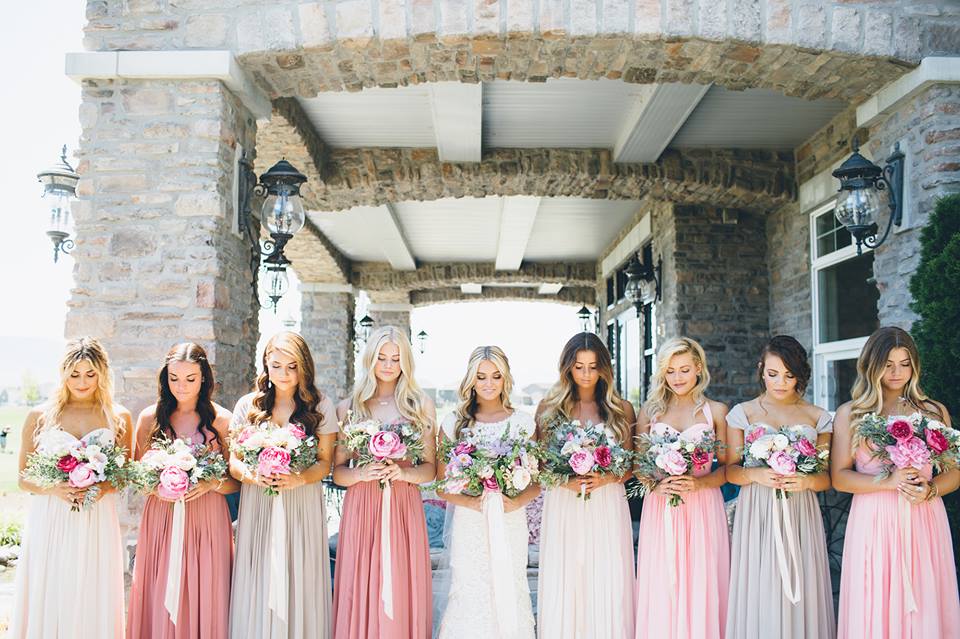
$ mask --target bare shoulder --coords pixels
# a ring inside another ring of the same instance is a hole
[[[138,423],[141,422],[153,420],[156,418],[157,405],[155,403],[149,405],[141,411],[138,417]]]
[[[636,412],[631,402],[625,399],[621,398],[619,400],[621,409],[628,418],[631,423],[636,422]]]
[[[232,412],[227,408],[219,404],[214,402],[213,404],[215,411],[215,419],[225,419],[229,420],[232,416]]]
[[[835,413],[835,428],[838,422],[845,424],[849,422],[852,412],[852,402],[846,402],[838,407]]]
[[[214,428],[219,431],[225,431],[229,429],[229,425],[232,420],[233,413],[228,409],[218,404],[214,403],[215,415],[213,425]]]
[[[428,395],[424,395],[424,403],[423,401],[424,406],[427,410],[434,411],[436,410],[436,406],[434,400]]]
[[[929,412],[941,419],[945,424],[950,425],[951,421],[949,413],[945,405],[935,400],[927,399],[925,403]]]
[[[801,406],[805,416],[806,416],[815,423],[820,420],[824,414],[830,414],[822,408],[814,404],[804,401]]]
[[[114,411],[116,415],[128,423],[133,423],[133,419],[132,414],[127,408],[121,405],[117,404],[114,407]]]
[[[721,417],[726,418],[729,411],[727,405],[721,402],[707,398],[707,402],[713,415]]]

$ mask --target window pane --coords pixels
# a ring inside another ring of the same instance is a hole
[[[852,241],[850,233],[839,222],[836,218],[832,210],[821,215],[816,218],[816,229],[817,257],[823,257],[823,256],[850,245]]]
[[[641,366],[641,339],[640,322],[632,308],[620,316],[620,322],[621,348],[619,353],[621,366],[620,371],[620,383],[621,395],[636,407],[640,404]]]
[[[616,276],[610,275],[606,280],[606,304],[608,307],[613,305],[616,302],[615,293],[614,277]]]
[[[827,409],[834,412],[840,405],[851,399],[851,391],[857,375],[856,366],[856,358],[838,360],[830,360],[826,362],[827,384]]]
[[[616,302],[625,299],[625,289],[628,279],[624,268],[619,269],[616,273]]]
[[[818,273],[820,343],[867,336],[879,327],[877,304],[879,297],[879,292],[873,281],[873,253],[868,253],[822,269]]]

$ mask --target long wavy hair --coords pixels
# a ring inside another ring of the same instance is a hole
[[[323,415],[318,412],[317,407],[324,397],[315,385],[315,365],[307,343],[298,333],[284,331],[272,336],[265,346],[262,358],[262,372],[257,378],[254,389],[254,395],[247,421],[255,424],[270,420],[276,399],[276,390],[269,378],[268,358],[273,352],[277,351],[293,359],[297,363],[298,387],[294,395],[295,409],[289,421],[300,423],[308,433],[317,431],[323,423]]]
[[[466,372],[459,387],[459,400],[455,410],[456,419],[455,440],[459,438],[463,429],[471,426],[475,421],[478,404],[476,391],[477,375],[478,368],[483,361],[488,361],[495,365],[503,377],[503,386],[500,396],[500,400],[504,408],[509,411],[512,407],[510,397],[514,382],[507,357],[503,350],[496,346],[482,346],[475,349],[470,355]]]
[[[670,402],[675,396],[666,379],[666,371],[672,358],[676,356],[689,353],[701,370],[697,377],[697,382],[691,392],[697,411],[706,402],[705,391],[709,384],[710,379],[705,352],[699,342],[687,337],[677,337],[669,340],[662,345],[658,351],[656,369],[652,377],[649,398],[644,407],[644,411],[649,418],[653,419],[664,414],[667,410]]]
[[[857,361],[857,377],[852,390],[851,397],[852,445],[856,448],[861,442],[858,432],[858,425],[866,414],[882,412],[884,398],[882,380],[890,353],[897,348],[903,348],[908,352],[912,370],[910,379],[902,393],[903,399],[917,412],[930,412],[931,403],[919,384],[921,369],[919,353],[915,343],[909,333],[898,327],[891,326],[878,328],[868,339]],[[937,415],[942,419],[939,408],[935,408]]]
[[[561,353],[558,366],[559,372],[559,379],[542,400],[543,408],[540,419],[541,426],[547,428],[557,420],[568,420],[573,418],[578,397],[572,371],[576,361],[577,354],[584,351],[592,352],[596,357],[598,380],[593,393],[601,418],[617,435],[620,441],[625,441],[632,436],[632,427],[621,404],[622,400],[616,391],[610,353],[598,336],[590,332],[582,332],[572,337],[565,345]]]
[[[373,417],[365,403],[375,395],[377,384],[375,369],[378,356],[383,346],[388,343],[394,343],[399,349],[401,372],[395,390],[395,400],[399,413],[417,427],[423,429],[432,424],[433,419],[426,407],[426,396],[415,380],[414,373],[414,360],[410,342],[403,331],[393,326],[384,326],[373,332],[367,340],[361,362],[362,377],[355,385],[351,398],[351,411],[362,420]]]
[[[171,423],[171,417],[179,404],[169,387],[169,365],[175,362],[185,362],[197,364],[200,370],[201,380],[197,401],[196,410],[200,418],[199,429],[206,443],[216,438],[222,449],[224,445],[213,425],[216,415],[216,409],[212,399],[215,381],[213,372],[204,349],[196,343],[186,342],[174,346],[168,351],[163,365],[158,374],[158,398],[156,404],[155,421],[150,434],[150,440],[161,437],[173,440],[177,436]]]
[[[86,361],[97,373],[97,387],[94,392],[94,400],[99,406],[107,425],[118,434],[125,432],[125,424],[116,411],[113,396],[112,374],[107,353],[99,341],[91,337],[79,337],[67,343],[65,352],[60,363],[60,384],[47,404],[38,420],[34,435],[35,442],[42,432],[58,426],[63,412],[72,397],[67,382],[79,362]]]

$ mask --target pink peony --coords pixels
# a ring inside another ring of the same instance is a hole
[[[774,472],[780,475],[793,475],[796,471],[796,463],[788,452],[784,450],[780,450],[772,453],[766,462]]]
[[[595,460],[593,453],[585,449],[579,449],[570,456],[569,461],[569,465],[576,474],[581,475],[587,474],[592,470]]]
[[[887,426],[887,432],[891,434],[898,442],[902,442],[908,440],[913,437],[913,430],[910,424],[904,420],[896,420]]]
[[[67,474],[68,474],[80,463],[77,459],[71,455],[67,454],[59,459],[56,464],[57,469]]]
[[[239,434],[237,438],[237,444],[243,444],[255,431],[255,429],[251,427],[245,427]]]
[[[289,452],[282,448],[270,446],[264,449],[258,456],[258,466],[257,471],[260,475],[265,476],[280,474],[289,474],[290,470],[291,456]]]
[[[655,462],[657,466],[667,472],[668,474],[676,476],[686,474],[688,467],[687,462],[679,451],[668,449],[657,456]]]
[[[482,480],[482,484],[485,490],[497,492],[500,492],[500,488],[497,480],[495,476],[491,476]]]
[[[813,457],[817,455],[817,451],[813,443],[804,437],[800,437],[795,444],[796,450],[802,455],[809,457]]]
[[[598,446],[594,451],[595,460],[598,465],[603,468],[608,468],[612,462],[612,458],[610,450],[607,446]]]
[[[474,446],[466,442],[460,441],[456,446],[453,451],[455,455],[468,455],[476,450]]]
[[[696,469],[700,469],[709,465],[712,461],[712,456],[710,452],[704,449],[696,448],[691,454],[691,461]]]
[[[188,491],[190,487],[189,475],[183,470],[176,466],[168,466],[159,474],[159,483],[157,487],[157,492],[160,497],[170,500],[176,500],[182,498]]]
[[[925,429],[925,439],[928,446],[937,454],[941,454],[949,449],[949,442],[945,436],[940,431],[931,429]]]
[[[77,464],[69,473],[69,477],[68,481],[69,485],[75,488],[86,488],[97,482],[97,475],[87,464]]]
[[[765,429],[762,427],[756,427],[749,431],[746,437],[745,442],[747,444],[751,444],[756,441],[765,434]]]
[[[886,446],[885,449],[889,455],[892,462],[898,468],[915,467],[913,468],[920,469],[930,461],[930,453],[923,441],[915,437],[903,441],[899,441],[895,446]]]
[[[303,440],[307,438],[306,432],[305,432],[300,424],[296,423],[290,423],[287,427],[290,432],[299,440]]]
[[[369,452],[379,461],[386,459],[398,459],[403,458],[406,454],[406,446],[402,441],[399,435],[390,431],[380,431],[371,436],[368,448]]]

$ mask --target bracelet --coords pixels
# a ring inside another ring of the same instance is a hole
[[[924,501],[930,501],[939,496],[939,489],[937,485],[932,481],[928,483],[931,488],[928,493]]]

